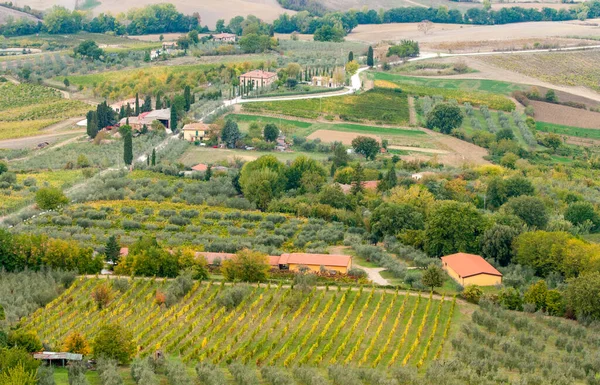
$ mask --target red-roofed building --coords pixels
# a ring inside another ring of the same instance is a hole
[[[370,181],[365,181],[362,183],[362,187],[366,190],[377,190],[377,188],[379,181],[377,180],[372,180]],[[351,184],[340,184],[342,191],[346,194],[350,193],[352,186]]]
[[[222,42],[233,43],[236,41],[236,37],[238,37],[234,34],[228,33],[217,33],[219,34],[215,34],[212,36],[214,41],[218,42]]]
[[[502,283],[502,274],[490,264],[485,259],[478,255],[463,253],[457,253],[451,255],[445,256],[441,258],[444,270],[456,281],[464,287],[468,285],[489,286],[497,285]]]
[[[204,164],[200,163],[190,168],[194,171],[198,171],[203,172],[207,171],[208,167],[206,164]]]
[[[304,265],[314,272],[318,272],[321,270],[321,266],[328,270],[334,270],[340,273],[346,274],[351,268],[351,257],[347,255],[314,254],[303,253],[290,253],[281,255],[278,262],[280,268],[292,271],[297,271]]]
[[[276,81],[277,81],[278,77],[277,73],[260,70],[254,70],[241,75],[239,79],[241,84],[248,86],[251,84],[254,84],[253,88],[260,88],[268,86]]]

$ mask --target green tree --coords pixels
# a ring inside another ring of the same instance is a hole
[[[351,183],[352,185],[351,190],[352,195],[356,195],[363,192],[364,191],[364,187],[363,185],[365,177],[364,174],[364,170],[362,166],[359,161],[354,168],[354,173],[353,171]]]
[[[174,105],[170,109],[170,118],[169,127],[173,133],[177,133],[178,117],[177,110]]]
[[[99,127],[98,121],[98,117],[97,112],[92,110],[93,111],[89,111],[86,115],[87,122],[86,123],[86,129],[87,133],[90,138],[95,138],[98,132]]]
[[[209,182],[212,176],[212,166],[210,165],[208,165],[204,175],[204,180]]]
[[[95,41],[91,40],[82,41],[78,46],[74,48],[74,52],[75,56],[79,56],[83,58],[94,60],[100,60],[104,55],[104,50],[100,49]]]
[[[548,102],[553,103],[557,103],[558,101],[558,99],[553,89],[549,89],[546,93],[545,96],[545,100]]]
[[[424,228],[424,221],[423,216],[420,211],[412,206],[405,204],[395,204],[386,202],[378,206],[373,212],[370,219],[371,228],[371,232],[376,239],[380,240],[389,235],[394,236],[405,230],[418,230]]]
[[[4,372],[0,372],[0,384],[5,385],[36,385],[37,383],[36,374],[31,372],[26,371],[23,366],[16,366],[9,368]]]
[[[367,64],[369,67],[373,67],[374,65],[374,56],[373,47],[371,46],[369,46],[367,56]]]
[[[447,103],[438,103],[427,115],[427,128],[433,129],[437,129],[442,133],[449,134],[456,128],[461,126],[463,119],[463,115],[460,107]]]
[[[136,93],[135,98],[135,116],[138,116],[140,113],[140,108],[139,95],[140,94]]]
[[[433,256],[441,256],[459,252],[469,252],[473,253],[478,252],[480,239],[486,228],[486,220],[481,214],[472,204],[453,201],[436,201],[430,210],[427,223],[425,229],[425,250],[428,255]]]
[[[126,330],[120,324],[107,324],[102,326],[96,334],[92,344],[92,351],[95,358],[113,359],[123,365],[128,364],[135,353],[136,348],[130,331]]]
[[[541,229],[545,228],[548,222],[549,218],[546,207],[541,199],[537,197],[527,196],[517,196],[509,199],[507,203],[503,206],[507,212],[515,215],[524,221],[529,226],[533,228]]]
[[[486,208],[494,209],[499,207],[503,205],[508,199],[507,195],[506,186],[504,182],[501,178],[497,177],[491,179],[487,187],[486,194],[485,198]]]
[[[517,263],[533,268],[538,276],[544,277],[553,272],[561,271],[562,266],[564,259],[565,248],[568,241],[573,237],[565,232],[531,231],[533,232],[524,232],[515,239],[513,244]]]
[[[69,385],[90,385],[86,378],[85,374],[87,370],[86,364],[83,362],[71,362],[68,367],[68,377]]]
[[[593,205],[589,202],[574,202],[569,204],[564,214],[564,218],[576,226],[584,224],[587,220],[595,226],[593,227],[597,227],[599,221],[599,217],[595,210]]]
[[[270,36],[266,35],[261,35],[253,33],[246,35],[239,39],[239,45],[243,52],[248,53],[258,53],[268,51],[271,47],[271,40]]]
[[[506,288],[501,290],[498,296],[498,302],[505,308],[509,310],[514,310],[523,311],[523,300],[521,295],[518,290],[512,287]]]
[[[115,235],[111,235],[108,239],[105,248],[105,256],[107,261],[111,262],[115,265],[119,263],[120,257],[120,246]]]
[[[50,365],[47,366],[45,365],[38,367],[37,374],[38,381],[37,385],[56,385],[56,383],[54,377],[54,370],[52,366]]]
[[[370,137],[362,136],[358,136],[352,140],[352,145],[355,152],[364,155],[367,159],[374,160],[376,156],[380,150],[380,146],[379,142],[375,139]]]
[[[16,330],[9,333],[7,342],[9,347],[21,349],[30,353],[43,351],[43,346],[40,340],[37,335],[30,332],[26,332],[22,330]]]
[[[272,123],[269,123],[265,125],[264,130],[264,139],[269,142],[274,142],[277,138],[279,135],[279,129],[276,125]]]
[[[398,183],[395,167],[395,163],[392,163],[390,168],[383,179],[379,181],[378,186],[377,186],[379,191],[387,191],[391,189],[397,185]]]
[[[519,234],[519,230],[509,226],[499,224],[495,224],[494,226],[484,232],[481,242],[481,250],[483,258],[494,260],[501,266],[508,266],[511,262],[514,255],[512,245],[514,240]]]
[[[409,40],[403,40],[397,45],[393,45],[388,48],[387,57],[393,56],[397,56],[402,59],[410,57],[415,57],[419,55],[420,51],[419,44],[417,41]]]
[[[5,373],[9,370],[16,367],[21,367],[26,372],[35,374],[40,364],[40,362],[34,359],[28,351],[22,348],[0,348],[0,373]],[[16,385],[23,385],[17,382],[18,383],[10,383]],[[5,384],[1,381],[0,379],[0,384]]]
[[[354,55],[353,51],[350,51],[348,55],[348,62],[354,61]]]
[[[151,156],[151,164],[152,166],[156,166],[156,152],[155,148],[153,148]]]
[[[282,190],[280,186],[280,175],[276,172],[267,168],[265,169],[256,170],[248,173],[248,179],[242,184],[244,195],[249,201],[254,202],[259,209],[266,210],[270,202],[281,194]]]
[[[325,24],[315,30],[313,38],[316,41],[342,42],[344,40],[345,32],[341,27],[329,25],[330,24]]]
[[[424,272],[421,278],[421,281],[424,286],[430,287],[432,291],[435,287],[439,287],[443,286],[445,278],[444,272],[442,268],[434,264],[430,264]]]
[[[324,179],[326,176],[326,172],[317,161],[304,155],[302,155],[295,158],[285,172],[287,180],[286,190],[288,190],[301,188],[301,182],[303,177],[309,173],[313,177],[322,177],[318,179]]]
[[[332,162],[335,169],[347,166],[349,161],[349,156],[347,152],[346,147],[340,142],[334,142],[333,147],[333,155]]]
[[[600,320],[600,272],[587,273],[575,278],[567,280],[566,303],[568,308],[573,309],[578,319],[583,319]]]
[[[533,284],[528,287],[524,294],[524,302],[527,303],[534,304],[537,310],[545,310],[546,306],[546,301],[548,290],[546,282],[543,279]]]
[[[123,157],[124,163],[128,166],[132,164],[133,160],[133,140],[131,127],[127,125],[120,127],[120,132],[122,136],[123,140]]]
[[[192,102],[192,98],[191,89],[189,85],[186,85],[184,89],[184,93],[185,105],[184,107],[185,111],[189,111],[191,107]]]
[[[234,148],[237,141],[241,138],[241,134],[238,126],[236,122],[230,119],[228,119],[225,124],[224,128],[222,130],[221,134],[221,138],[229,148]]]
[[[352,76],[353,75],[357,72],[360,66],[356,61],[350,61],[345,65],[345,69],[348,75]]]
[[[40,189],[36,192],[35,199],[36,203],[39,208],[43,210],[54,210],[69,203],[69,200],[60,189],[53,187],[45,187]]]
[[[70,86],[70,82],[68,78],[66,76],[63,81],[63,84],[66,85],[64,86],[68,88]]]
[[[221,268],[221,271],[225,278],[230,281],[237,280],[245,282],[263,282],[268,279],[270,267],[269,265],[267,256],[263,253],[252,251],[246,249],[239,252],[231,259],[224,261]]]
[[[506,194],[508,198],[515,197],[523,195],[534,195],[535,191],[534,187],[530,180],[520,175],[516,175],[509,178],[504,181],[504,183],[506,190]]]

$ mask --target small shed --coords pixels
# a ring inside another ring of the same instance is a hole
[[[44,362],[50,365],[64,366],[70,361],[81,361],[83,358],[82,354],[71,353],[67,352],[39,352],[33,354],[33,358]]]
[[[483,258],[481,256],[467,253],[458,253],[441,257],[443,269],[457,282],[464,287],[468,285],[489,286],[498,285],[502,283],[502,274]]]

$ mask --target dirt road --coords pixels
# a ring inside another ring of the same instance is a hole
[[[85,130],[73,130],[66,132],[61,132],[53,133],[45,135],[41,135],[30,137],[21,138],[5,140],[0,141],[0,149],[23,149],[32,148],[36,147],[39,143],[46,142],[50,144],[55,143],[60,140],[68,136],[72,135],[76,135],[85,133]]]

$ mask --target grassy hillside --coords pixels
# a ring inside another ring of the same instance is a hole
[[[103,324],[118,322],[131,330],[142,355],[150,354],[156,349],[162,349],[167,353],[180,356],[187,362],[206,360],[218,364],[224,364],[236,360],[248,364],[271,365],[290,367],[302,364],[323,367],[335,364],[349,364],[355,366],[384,368],[402,365],[423,366],[442,355],[451,323],[460,318],[452,299],[442,301],[418,296],[361,289],[352,291],[316,289],[304,293],[286,287],[248,287],[246,296],[238,306],[232,309],[221,306],[218,299],[224,291],[231,290],[229,286],[198,282],[180,302],[169,308],[156,304],[156,293],[167,290],[169,281],[135,280],[123,294],[113,288],[113,300],[106,308],[98,311],[91,297],[92,289],[106,281],[95,279],[82,279],[45,308],[37,311],[24,323],[26,327],[52,346],[57,346],[71,330],[78,330],[91,338]]]

